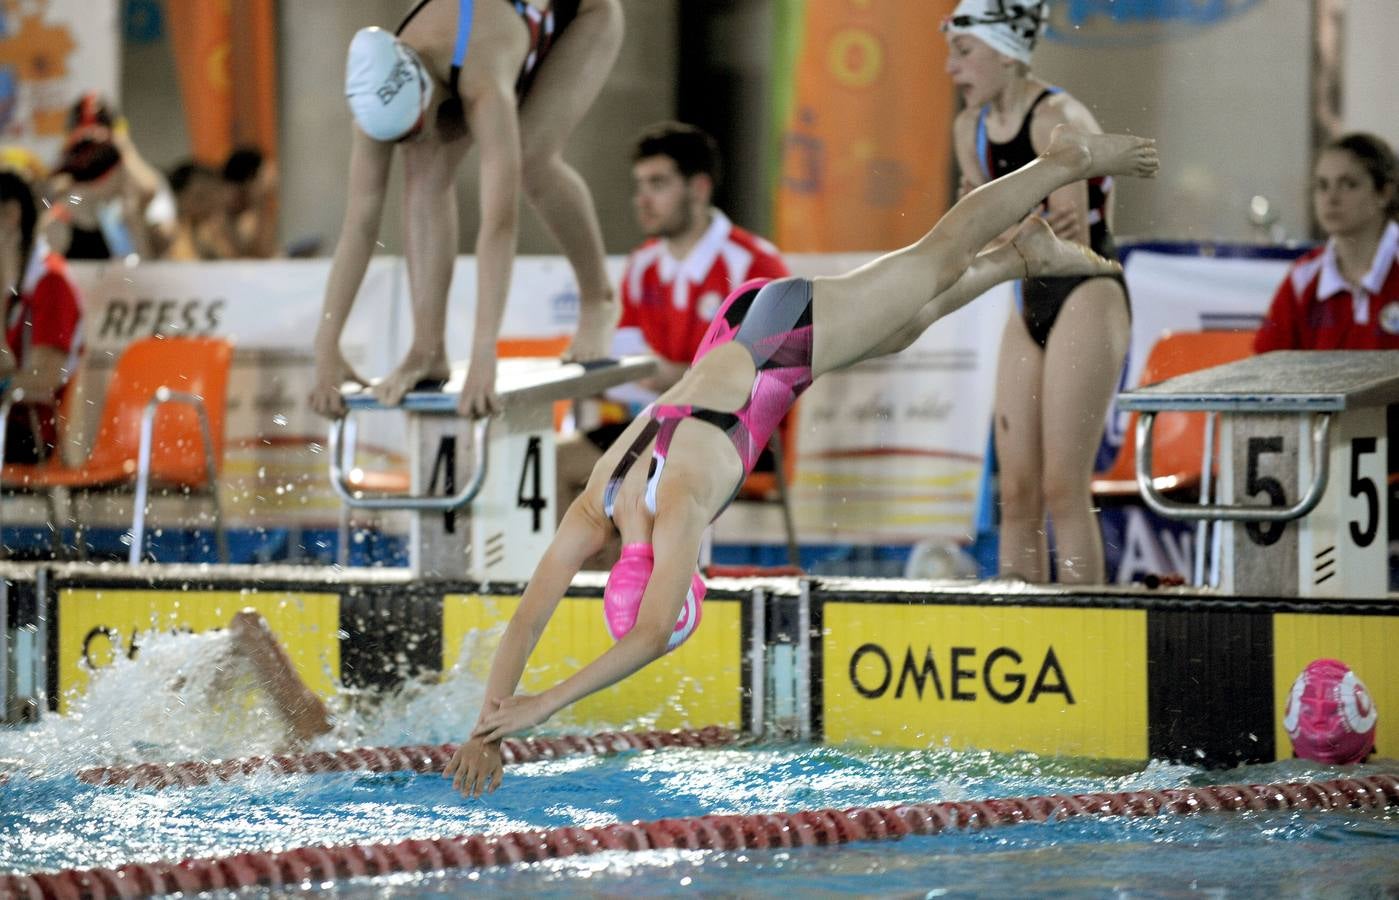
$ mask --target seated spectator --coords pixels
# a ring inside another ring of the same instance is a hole
[[[54,250],[69,259],[105,259],[136,254],[147,259],[163,254],[173,235],[176,217],[173,198],[163,178],[141,155],[130,138],[126,121],[105,100],[89,92],[71,108],[65,149],[49,189],[55,199],[45,231]]]
[[[1327,238],[1326,244],[1297,259],[1280,286],[1256,338],[1255,349],[1259,353],[1282,349],[1399,349],[1399,238],[1396,155],[1380,137],[1354,132],[1328,144],[1319,157],[1313,174],[1312,191],[1315,216]]]
[[[224,186],[218,173],[206,166],[191,161],[174,168],[169,179],[176,201],[177,219],[174,237],[165,255],[166,259],[182,261],[232,259],[238,256],[228,225],[223,198]]]
[[[226,161],[222,174],[225,190],[229,227],[238,257],[268,258],[278,254],[277,209],[279,184],[276,166],[256,148],[244,147],[234,151]]]
[[[1399,169],[1394,152],[1381,138],[1369,134],[1351,133],[1331,142],[1318,157],[1313,176],[1312,191],[1315,217],[1328,238],[1325,244],[1296,260],[1280,286],[1254,341],[1257,353],[1287,349],[1316,350],[1399,350],[1399,223]],[[1399,541],[1399,404],[1395,404],[1388,409],[1389,541]]]
[[[5,462],[38,462],[56,451],[58,444],[57,410],[76,366],[81,348],[80,328],[81,311],[75,287],[67,277],[61,257],[49,253],[32,286],[27,284],[23,273],[34,243],[38,208],[30,184],[13,171],[0,171],[0,289],[6,290],[6,345],[0,348],[0,381],[4,396],[24,399],[13,408],[6,426]]]
[[[735,288],[751,278],[784,278],[789,272],[774,245],[736,225],[711,202],[720,174],[719,152],[712,137],[694,126],[670,122],[654,126],[639,138],[633,156],[634,204],[638,222],[647,240],[629,256],[621,282],[622,313],[615,345],[618,352],[650,352],[658,358],[659,371],[642,385],[655,396],[674,386],[685,372],[722,301]],[[558,448],[558,508],[562,513],[582,490],[602,451],[623,432],[631,419],[624,419],[560,441]]]

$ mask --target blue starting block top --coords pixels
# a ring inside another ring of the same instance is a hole
[[[508,358],[500,360],[497,372],[497,392],[503,409],[595,396],[609,388],[650,376],[656,371],[656,362],[651,356],[636,355],[613,359],[607,359],[583,363],[564,363],[555,358]],[[343,392],[346,404],[351,411],[394,409],[420,414],[455,415],[458,400],[466,375],[466,365],[454,365],[451,376],[444,385],[429,389],[409,391],[397,407],[386,407],[380,404],[367,389],[349,385]]]
[[[1277,351],[1182,375],[1119,395],[1119,408],[1137,412],[1194,411],[1303,413],[1330,412],[1399,402],[1399,351]]]

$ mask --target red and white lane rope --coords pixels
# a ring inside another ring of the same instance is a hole
[[[312,774],[342,772],[441,772],[458,747],[454,744],[366,748],[223,760],[99,767],[80,770],[76,776],[91,785],[145,788],[192,787],[254,774]],[[517,764],[576,755],[609,755],[628,751],[670,748],[706,748],[730,744],[736,740],[738,733],[715,725],[697,730],[633,732],[606,732],[583,736],[507,738],[501,742],[502,758],[505,764]]]
[[[1375,809],[1399,805],[1399,777],[1382,775],[1307,783],[1205,787],[1117,793],[1100,793],[811,811],[791,814],[707,816],[582,828],[573,827],[371,845],[308,847],[273,853],[250,852],[225,857],[188,859],[178,863],[130,864],[114,869],[67,870],[50,874],[0,876],[0,898],[137,897],[168,893],[316,883],[345,878],[504,865],[602,852],[668,849],[739,850],[831,845],[1026,822],[1042,822],[1080,816],[1146,816],[1222,811],[1361,808]]]

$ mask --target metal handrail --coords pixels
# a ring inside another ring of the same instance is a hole
[[[197,394],[175,391],[163,386],[157,389],[143,410],[140,431],[136,491],[133,514],[132,540],[128,558],[129,565],[139,565],[144,548],[146,520],[146,506],[149,493],[154,419],[159,408],[168,403],[183,403],[194,407],[200,424],[206,467],[206,475],[214,506],[214,526],[220,562],[228,562],[227,542],[222,529],[221,510],[219,505],[216,466],[213,449],[212,434],[204,402]]]
[[[472,477],[464,487],[455,494],[443,496],[420,495],[408,493],[382,495],[367,497],[347,481],[347,473],[341,459],[345,428],[349,417],[348,413],[331,424],[329,437],[330,477],[332,487],[344,503],[353,508],[391,510],[452,511],[470,504],[480,492],[485,480],[488,464],[488,440],[492,418],[477,419],[473,424],[473,454],[474,466]]]
[[[1264,507],[1234,504],[1187,504],[1168,499],[1157,490],[1152,481],[1152,433],[1156,412],[1141,410],[1135,429],[1137,451],[1135,476],[1146,506],[1164,517],[1181,520],[1212,520],[1258,522],[1284,522],[1296,520],[1310,513],[1318,504],[1324,494],[1329,476],[1329,455],[1327,447],[1331,422],[1331,413],[1321,413],[1312,426],[1312,481],[1306,492],[1296,504],[1288,507]]]

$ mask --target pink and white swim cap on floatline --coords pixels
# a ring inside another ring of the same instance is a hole
[[[1378,714],[1366,686],[1347,665],[1335,659],[1319,659],[1309,663],[1293,684],[1285,707],[1284,724],[1298,758],[1328,764],[1348,764],[1361,762],[1374,748]]]

